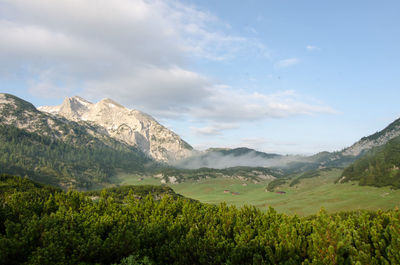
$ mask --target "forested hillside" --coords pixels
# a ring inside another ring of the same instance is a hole
[[[396,210],[385,212],[370,212],[364,211],[350,212],[328,215],[322,210],[317,215],[304,218],[279,214],[271,208],[264,213],[253,207],[234,208],[222,204],[218,206],[209,205],[166,194],[158,200],[151,195],[139,199],[133,188],[123,199],[117,189],[101,192],[94,197],[75,191],[65,193],[61,190],[37,184],[27,179],[2,175],[0,179],[0,264],[302,264],[400,264],[400,212]]]
[[[82,137],[77,135],[63,141],[49,136],[45,136],[19,129],[13,126],[5,125],[0,125],[0,173],[8,173],[23,176],[27,175],[30,178],[40,182],[56,185],[66,188],[88,188],[95,184],[103,183],[108,181],[109,177],[115,173],[116,169],[128,170],[131,172],[142,172],[147,164],[152,162],[144,154],[132,147],[129,147],[115,141],[111,142],[107,145],[96,138],[82,132]],[[79,144],[75,143],[79,140]]]
[[[391,186],[395,188],[400,188],[400,137],[396,137],[384,145],[379,147],[376,147],[371,150],[364,156],[346,168],[343,173],[340,182],[344,182],[354,180],[358,180],[360,185],[368,185],[380,187],[385,186]]]

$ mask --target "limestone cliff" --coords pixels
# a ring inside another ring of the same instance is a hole
[[[104,99],[96,103],[92,103],[80,97],[73,97],[65,99],[61,105],[52,107],[47,106],[37,108],[42,111],[62,116],[69,120],[80,122],[86,122],[103,127],[108,135],[129,145],[136,146],[146,154],[158,161],[169,162],[179,160],[187,157],[192,154],[192,147],[184,141],[175,133],[160,124],[152,117],[140,111],[127,108],[110,99]]]

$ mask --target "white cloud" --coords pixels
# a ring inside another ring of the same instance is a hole
[[[310,51],[320,50],[320,48],[316,46],[311,45],[307,45],[306,48],[309,52]]]
[[[322,105],[307,103],[293,91],[285,91],[271,94],[251,93],[245,91],[235,90],[225,86],[214,86],[207,99],[203,104],[196,108],[192,109],[192,114],[205,120],[229,123],[260,120],[268,118],[279,118],[302,114],[308,115],[315,113],[336,113],[332,108]]]
[[[207,78],[197,73],[177,67],[161,68],[152,66],[135,70],[135,75],[131,76],[122,74],[109,77],[104,80],[100,79],[86,82],[84,85],[84,96],[89,98],[93,95],[101,95],[101,97],[110,97],[129,107],[143,110],[164,118],[168,118],[181,117],[189,113],[192,106],[196,106],[206,100],[212,92],[208,89],[212,82]]]
[[[248,26],[246,26],[245,29],[246,31],[254,35],[258,35],[259,34],[257,30],[255,28]]]
[[[20,33],[16,49],[28,47],[26,41],[32,36],[34,41],[29,48],[34,51],[45,47],[63,53],[67,51],[74,52],[88,46],[96,49],[87,51],[86,56],[98,55],[102,58],[107,49],[124,57],[124,61],[133,60],[146,63],[150,62],[158,65],[181,62],[187,54],[218,60],[226,59],[242,49],[253,45],[243,37],[227,34],[218,29],[226,26],[213,15],[193,7],[183,5],[176,1],[164,1],[124,0],[113,1],[99,0],[54,1],[46,0],[3,0],[4,4],[12,11],[5,22],[13,24],[14,31],[27,32],[27,37]],[[11,36],[5,34],[3,39],[5,44],[8,44]],[[72,41],[79,45],[64,47]],[[49,54],[45,52],[41,55],[45,57]],[[36,40],[42,42],[37,44]],[[61,44],[60,48],[57,44]]]
[[[193,132],[194,133],[198,135],[213,136],[217,135],[221,135],[221,133],[220,128],[212,126],[206,126],[208,127],[197,128],[193,127],[191,128]]]
[[[277,68],[285,68],[299,63],[301,61],[297,58],[289,58],[287,59],[281,60],[276,63],[275,66]]]
[[[36,79],[32,79],[28,81],[28,91],[31,93],[43,98],[53,98],[63,96],[61,97],[66,97],[73,93],[72,86],[67,86],[58,84],[49,78],[53,75],[52,70],[48,70],[41,73]],[[58,80],[64,80],[64,83],[68,83],[67,77],[59,76]]]
[[[0,20],[0,73],[14,73],[22,70],[27,74],[27,85],[31,93],[36,95],[56,98],[74,94],[80,94],[92,100],[108,97],[112,98],[131,108],[136,108],[154,115],[158,118],[181,119],[186,117],[207,124],[202,128],[192,128],[193,132],[204,135],[216,135],[225,130],[237,127],[240,123],[301,114],[324,113],[335,112],[330,108],[320,104],[310,103],[291,91],[269,94],[265,94],[240,90],[220,84],[208,77],[189,69],[190,62],[197,59],[218,61],[227,60],[236,56],[250,55],[269,57],[269,49],[257,39],[249,39],[229,33],[229,26],[210,13],[177,1],[145,0],[34,0],[2,0],[0,8]],[[290,58],[277,63],[276,67],[281,68],[300,63],[298,58]]]
[[[102,0],[62,0],[58,1],[44,0],[3,0],[0,5],[4,12],[0,12],[0,34],[2,38],[0,45],[0,72],[17,72],[22,66],[29,71],[30,78],[49,72],[46,83],[61,83],[58,78],[62,75],[69,76],[69,80],[74,80],[75,87],[81,87],[96,83],[108,84],[112,81],[120,82],[138,79],[144,84],[153,85],[149,87],[143,86],[136,92],[163,90],[167,89],[159,82],[158,87],[154,87],[155,80],[151,73],[158,72],[170,73],[170,84],[177,81],[176,71],[170,69],[180,69],[188,74],[187,64],[196,57],[208,60],[225,60],[249,52],[259,55],[268,56],[267,48],[257,40],[249,40],[243,37],[229,34],[229,26],[210,13],[175,1],[118,0],[114,1]],[[164,74],[163,81],[168,81],[168,75]],[[44,86],[36,85],[37,91]],[[194,81],[198,79],[193,72]],[[147,76],[149,81],[143,80]],[[148,70],[147,74],[142,72]]]
[[[223,130],[233,129],[238,128],[238,125],[234,124],[224,123],[220,123],[218,124],[214,123],[214,124],[204,127],[198,128],[192,127],[192,132],[198,135],[207,136],[212,136],[221,135]]]
[[[204,135],[217,135],[224,130],[238,127],[238,123],[256,121],[271,118],[281,118],[296,115],[308,115],[316,113],[336,113],[333,109],[320,103],[309,102],[291,90],[271,94],[251,93],[247,91],[234,89],[228,86],[216,85],[208,78],[199,74],[176,67],[167,69],[155,68],[138,70],[138,72],[134,77],[116,76],[112,79],[87,82],[84,86],[85,97],[95,100],[89,96],[99,94],[103,97],[110,97],[129,107],[139,109],[151,113],[157,117],[182,119],[183,118],[191,118],[212,124],[201,128],[193,128],[193,132]]]

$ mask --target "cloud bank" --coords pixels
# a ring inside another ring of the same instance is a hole
[[[175,1],[117,0],[113,1],[103,0],[1,0],[0,5],[0,34],[2,38],[0,45],[0,74],[18,73],[26,78],[26,84],[32,94],[45,97],[58,98],[79,94],[91,100],[109,97],[129,107],[142,110],[159,118],[170,119],[189,119],[209,124],[202,128],[193,128],[194,132],[204,135],[215,135],[224,130],[236,128],[243,122],[254,121],[265,119],[317,113],[334,113],[333,109],[327,106],[308,102],[291,90],[270,94],[251,92],[230,87],[189,68],[193,61],[202,60],[218,62],[230,59],[240,55],[268,57],[268,50],[265,45],[256,40],[230,34],[228,25],[209,12]],[[279,69],[299,63],[298,58],[290,58],[276,63]]]

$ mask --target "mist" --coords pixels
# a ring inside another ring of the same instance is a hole
[[[174,162],[174,166],[181,168],[188,169],[195,169],[205,167],[210,168],[221,169],[225,168],[241,166],[254,167],[270,167],[283,168],[294,162],[305,162],[309,159],[305,156],[293,155],[279,156],[272,158],[263,157],[263,156],[253,151],[242,155],[238,155],[230,154],[228,155],[217,152],[209,152],[196,154],[188,158]]]

